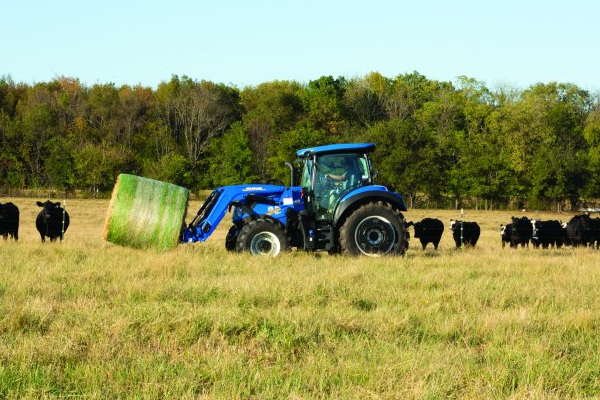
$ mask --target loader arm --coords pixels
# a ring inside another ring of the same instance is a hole
[[[267,185],[256,184],[252,185],[236,185],[217,188],[210,194],[198,211],[191,222],[183,230],[181,242],[203,242],[208,239],[222,220],[231,205],[246,204],[250,210],[253,204],[258,202],[263,203],[276,203],[285,189],[285,187],[273,185]]]

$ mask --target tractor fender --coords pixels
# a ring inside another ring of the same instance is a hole
[[[407,209],[403,199],[398,193],[390,191],[385,186],[374,186],[376,185],[362,187],[346,195],[340,202],[336,208],[333,219],[333,225],[337,226],[339,222],[344,220],[353,210],[366,203],[376,201],[381,201],[389,203],[393,207],[401,211],[407,211]]]

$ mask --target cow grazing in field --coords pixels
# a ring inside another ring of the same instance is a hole
[[[52,243],[59,237],[61,241],[64,239],[64,235],[70,223],[70,219],[68,214],[64,208],[62,208],[60,202],[51,202],[49,200],[43,203],[39,201],[35,204],[42,208],[36,219],[36,227],[41,237],[42,242],[45,242],[45,238],[48,237]]]
[[[453,238],[455,242],[457,249],[463,246],[475,246],[480,236],[480,226],[475,222],[471,222],[451,220],[450,223],[450,228],[453,234]]]
[[[589,214],[582,214],[572,217],[566,225],[567,236],[570,244],[575,247],[582,246],[592,246],[597,248],[600,243],[600,219],[596,218],[591,218]]]
[[[520,244],[522,248],[526,246],[528,247],[533,234],[533,227],[530,219],[524,216],[520,218],[512,217],[511,246],[517,248]]]
[[[11,202],[5,203],[4,204],[0,203],[0,236],[1,234],[6,241],[10,235],[15,241],[19,241],[18,240],[19,218],[20,214],[18,207]]]
[[[531,241],[535,248],[539,248],[540,246],[545,249],[549,247],[554,247],[558,248],[562,247],[566,240],[566,232],[562,226],[560,221],[554,220],[548,220],[544,221],[536,220],[531,220],[533,231]]]
[[[422,247],[424,251],[428,243],[432,243],[437,251],[444,229],[444,226],[442,221],[438,219],[430,218],[424,218],[419,222],[413,223],[412,221],[407,223],[407,227],[412,225],[414,228],[414,237],[420,239]]]
[[[501,224],[500,227],[500,232],[501,236],[502,246],[504,248],[507,242],[511,247],[513,247],[511,242],[512,228],[512,223],[510,223],[505,225]]]

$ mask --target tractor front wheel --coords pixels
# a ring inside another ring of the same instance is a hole
[[[257,219],[243,226],[239,232],[236,243],[237,252],[248,251],[253,255],[276,256],[282,251],[288,250],[288,240],[282,227],[275,221],[267,219]]]
[[[358,255],[377,256],[391,254],[404,254],[407,246],[404,222],[403,218],[399,211],[392,208],[390,204],[379,201],[369,203],[360,207],[351,214],[343,224],[340,230],[340,245],[343,252],[353,255]]]
[[[226,236],[225,243],[225,247],[227,251],[235,251],[236,247],[237,238],[239,234],[240,230],[240,228],[238,224],[233,224],[235,225],[232,225],[228,232]]]

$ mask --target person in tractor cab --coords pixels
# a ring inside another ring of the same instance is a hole
[[[357,161],[355,157],[346,156],[343,159],[341,167],[337,170],[341,170],[339,174],[332,173],[326,174],[325,177],[333,180],[334,181],[343,183],[343,185],[338,185],[344,189],[348,189],[356,186],[360,186],[362,181],[362,177],[358,170],[359,170]]]

